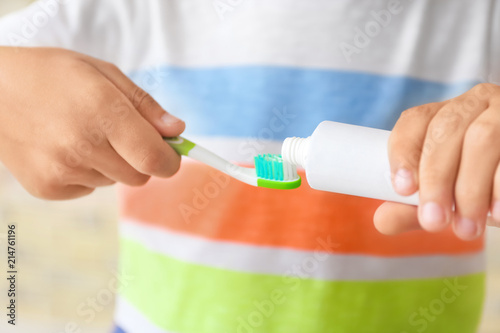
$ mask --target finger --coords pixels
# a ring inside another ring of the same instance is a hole
[[[394,235],[414,230],[420,230],[422,229],[419,223],[417,213],[417,207],[393,202],[385,202],[380,206],[379,206],[374,215],[374,224],[377,230],[383,234],[390,235]]]
[[[67,200],[79,198],[90,194],[94,192],[95,188],[90,188],[85,186],[77,185],[70,185],[61,189],[51,197],[46,198],[46,199],[51,200]]]
[[[150,176],[167,177],[171,176],[178,170],[180,163],[180,156],[163,140],[162,136],[136,109],[132,104],[117,87],[107,80],[102,83],[102,74],[93,68],[87,73],[90,79],[101,83],[99,87],[100,95],[95,100],[94,108],[101,111],[97,120],[93,122],[94,131],[102,133],[116,153],[122,157],[127,163],[140,173]]]
[[[418,168],[423,145],[428,125],[432,118],[444,103],[433,103],[412,108],[404,111],[394,127],[389,138],[388,147],[389,159],[391,167],[392,182],[395,190],[402,195],[410,195],[417,191],[418,187]]]
[[[113,99],[119,101],[111,107],[116,119],[112,119],[113,126],[108,128],[103,128],[110,144],[117,153],[131,166],[140,173],[151,176],[164,177],[169,177],[176,173],[179,168],[180,162],[180,157],[162,138],[159,132],[155,130],[151,124],[139,114],[128,100],[124,98],[121,92],[117,91],[119,95]]]
[[[487,106],[486,102],[478,101],[473,108],[465,109],[462,99],[457,98],[450,101],[439,110],[429,124],[424,142],[419,169],[419,221],[425,230],[434,232],[442,230],[451,222],[453,215],[454,191],[455,181],[457,176],[464,135],[468,126]]]
[[[167,112],[146,92],[138,86],[124,74],[120,71],[118,67],[112,64],[90,57],[85,59],[106,77],[121,91],[146,120],[152,124],[164,137],[174,137],[179,135],[185,130],[185,123],[180,119]]]
[[[34,196],[42,199],[49,200],[69,200],[79,198],[91,194],[95,189],[84,186],[78,185],[68,185],[64,186],[51,187],[43,186],[34,186],[36,187],[25,186],[28,191]]]
[[[456,235],[465,240],[471,240],[481,235],[485,227],[487,215],[491,207],[493,187],[495,175],[500,159],[500,119],[499,114],[500,108],[490,105],[490,107],[476,118],[467,129],[464,138],[458,174],[455,187],[455,208],[454,228]]]
[[[150,176],[140,173],[129,164],[113,149],[109,143],[107,143],[106,148],[96,153],[95,160],[93,167],[104,176],[116,182],[118,182],[132,186],[143,186],[150,178]]]
[[[71,184],[67,181],[72,177],[76,177],[81,170],[78,168],[73,168],[50,159],[46,156],[40,156],[35,159],[40,167],[40,170],[45,170],[43,173],[31,172],[26,177],[20,178],[21,184],[35,197],[47,200],[68,200],[78,198],[89,194],[93,192],[95,188],[79,185]]]
[[[92,169],[93,170],[87,170],[79,174],[78,178],[71,182],[71,185],[79,185],[90,188],[94,188],[108,186],[112,185],[116,183],[115,181],[105,176],[101,173],[97,171]]]

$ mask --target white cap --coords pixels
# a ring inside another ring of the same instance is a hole
[[[303,138],[295,137],[291,137],[285,139],[282,146],[282,157],[284,161],[289,163],[293,165],[299,166],[305,169],[305,163],[307,158],[311,137]]]

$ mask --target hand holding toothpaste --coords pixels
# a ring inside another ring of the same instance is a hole
[[[410,195],[418,191],[420,200],[419,207],[390,202],[381,205],[374,216],[375,225],[382,233],[393,234],[419,228],[434,232],[444,229],[451,223],[457,236],[466,240],[475,239],[483,233],[486,224],[500,226],[500,86],[492,84],[479,84],[464,94],[444,102],[427,104],[409,109],[403,113],[392,131],[389,141],[389,156],[394,189],[401,195]]]

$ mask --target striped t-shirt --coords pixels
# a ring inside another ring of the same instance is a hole
[[[228,159],[249,166],[257,153],[279,153],[282,140],[289,136],[308,136],[321,121],[329,120],[391,130],[401,112],[411,106],[448,99],[464,92],[480,81],[499,81],[500,72],[500,12],[499,0],[278,0],[268,1],[246,0],[136,0],[45,0],[0,22],[0,42],[5,45],[60,46],[114,62],[160,102],[164,108],[187,122],[185,136]],[[312,190],[305,181],[300,189],[287,191],[253,188],[186,158],[177,174],[169,179],[153,179],[141,188],[121,188],[121,269],[133,278],[117,297],[115,332],[191,333],[324,332],[352,333],[475,332],[480,318],[484,288],[483,239],[463,243],[449,230],[435,234],[416,231],[397,236],[383,236],[373,228],[372,217],[378,201]]]

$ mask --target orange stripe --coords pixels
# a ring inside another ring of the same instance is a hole
[[[234,180],[223,174],[201,164],[184,161],[181,170],[171,179],[151,179],[147,185],[139,188],[124,187],[121,193],[121,209],[123,217],[135,219],[145,224],[200,236],[216,240],[309,250],[314,250],[318,247],[317,237],[324,239],[328,236],[337,244],[336,253],[345,253],[390,256],[437,254],[455,254],[475,252],[484,249],[483,239],[470,242],[461,241],[453,235],[451,228],[440,233],[432,234],[421,231],[416,231],[396,236],[384,236],[377,232],[372,223],[372,216],[380,201],[313,190],[304,181],[300,189],[284,191],[252,187]]]

